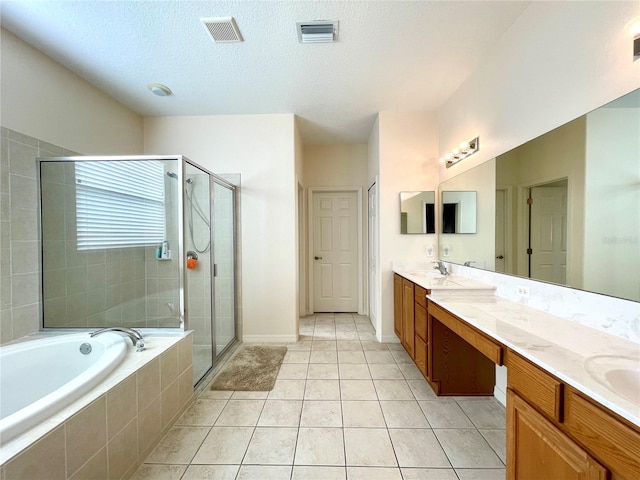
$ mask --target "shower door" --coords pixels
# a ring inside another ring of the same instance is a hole
[[[196,166],[187,162],[184,165],[184,207],[185,257],[187,262],[185,272],[185,304],[188,329],[193,330],[193,358],[194,384],[201,380],[213,366],[214,351],[213,346],[213,316],[212,293],[213,265],[212,261],[211,196],[210,175]]]
[[[214,268],[214,291],[215,325],[214,336],[216,358],[236,339],[235,302],[235,263],[234,252],[235,234],[234,223],[235,190],[216,178],[212,176],[213,184],[214,238],[213,242]]]

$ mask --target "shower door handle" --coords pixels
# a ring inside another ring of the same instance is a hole
[[[315,256],[314,259],[317,260],[323,259],[323,257],[317,256]]]
[[[216,277],[217,275],[217,264],[213,264],[213,276]]]

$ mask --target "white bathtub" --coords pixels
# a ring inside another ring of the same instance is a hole
[[[93,338],[89,337],[89,333],[78,333],[44,338],[6,346],[0,347],[0,443],[3,444],[38,424],[82,396],[105,378],[124,358],[127,348],[124,337],[115,333],[106,333]],[[82,344],[90,344],[91,352],[84,355],[80,350]]]

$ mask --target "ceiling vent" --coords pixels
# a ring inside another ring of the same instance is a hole
[[[242,36],[233,17],[219,17],[217,18],[202,18],[200,19],[212,40],[217,43],[243,42]]]
[[[299,43],[332,43],[337,41],[338,33],[338,21],[310,21],[306,22],[297,22],[297,30]]]

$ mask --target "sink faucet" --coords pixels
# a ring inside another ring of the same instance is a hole
[[[474,261],[465,261],[464,264],[464,266],[468,267],[470,266],[474,263],[477,263]]]
[[[106,327],[108,328],[103,328],[90,333],[90,337],[94,337],[103,333],[110,332],[120,332],[128,335],[131,340],[134,347],[136,347],[136,351],[140,352],[145,350],[145,344],[144,339],[141,333],[137,330],[131,328],[123,327]]]
[[[437,269],[443,275],[449,275],[449,272],[448,272],[446,267],[442,261],[437,261],[437,266],[434,266],[434,269]]]

